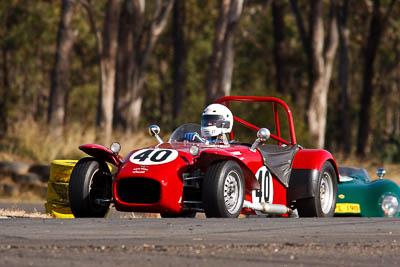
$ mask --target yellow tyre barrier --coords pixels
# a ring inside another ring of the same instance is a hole
[[[73,168],[77,162],[77,160],[54,160],[51,164],[49,181],[55,182],[68,183],[70,178],[71,173]]]
[[[52,217],[57,218],[74,218],[74,217],[68,205],[57,204],[53,203],[46,203],[45,205],[46,213],[51,215]]]
[[[60,204],[64,205],[69,206],[68,191],[69,184],[68,183],[64,183],[48,181],[47,198],[47,202],[56,204]]]

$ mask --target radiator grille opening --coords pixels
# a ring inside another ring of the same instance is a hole
[[[152,179],[144,178],[126,178],[119,181],[117,187],[117,194],[120,200],[127,203],[147,204],[151,204],[156,203],[160,201],[161,192],[161,188],[160,183]]]

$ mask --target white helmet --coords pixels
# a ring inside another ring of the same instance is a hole
[[[232,113],[226,106],[219,104],[211,104],[205,108],[202,114],[201,131],[201,135],[204,137],[216,137],[222,134],[229,133],[231,132],[233,125],[233,117]]]

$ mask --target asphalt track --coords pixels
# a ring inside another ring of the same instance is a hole
[[[327,219],[307,218],[254,218],[232,219],[214,219],[196,218],[192,219],[122,218],[94,219],[46,219],[4,218],[0,221],[0,266],[177,266],[393,266],[400,266],[400,219],[382,218],[331,218]]]

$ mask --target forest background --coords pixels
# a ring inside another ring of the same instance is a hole
[[[149,124],[159,124],[165,139],[175,127],[185,122],[199,122],[205,105],[224,95],[278,96],[288,103],[293,113],[298,142],[308,148],[326,148],[345,162],[350,157],[355,165],[375,161],[379,165],[400,163],[400,6],[397,0],[221,0],[217,1],[181,0],[43,0],[37,1],[9,0],[0,2],[0,160],[26,160],[45,163],[57,158],[80,158],[77,145],[96,142],[107,145],[112,141],[119,141],[123,148],[122,155],[134,148],[155,143],[146,133]],[[246,118],[261,123],[270,121],[269,114],[263,107],[242,105],[234,111]],[[256,133],[251,133],[248,138],[253,141]]]

